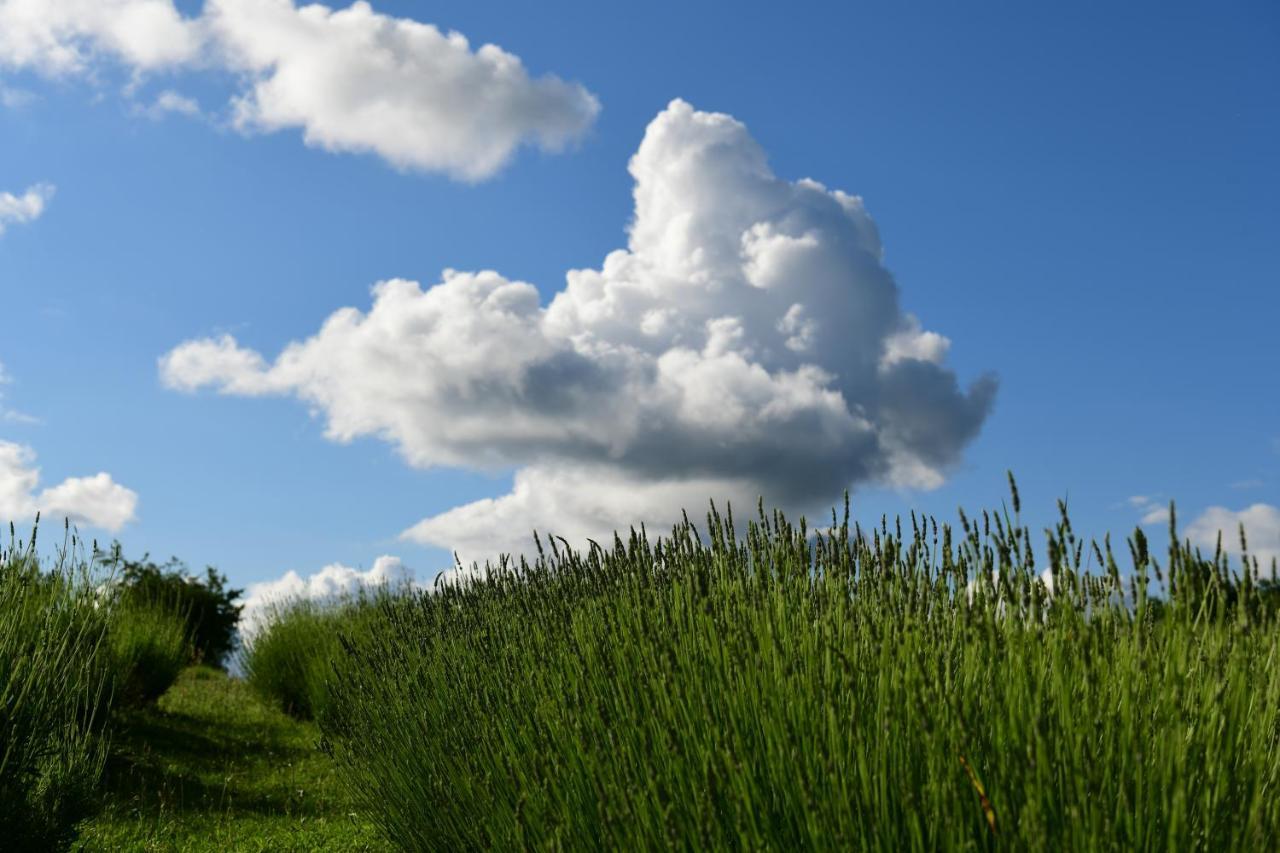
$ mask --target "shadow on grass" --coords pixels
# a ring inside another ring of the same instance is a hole
[[[116,723],[102,787],[107,800],[135,815],[167,813],[254,813],[264,815],[318,816],[326,813],[325,804],[306,794],[307,779],[291,780],[291,769],[317,760],[316,753],[283,725],[206,718],[199,715],[150,707],[129,712]]]

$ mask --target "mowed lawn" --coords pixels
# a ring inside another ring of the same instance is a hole
[[[106,801],[102,812],[82,826],[76,850],[200,851],[381,850],[391,849],[353,808],[341,790],[331,761],[316,749],[320,734],[313,724],[296,721],[263,703],[243,682],[206,666],[187,669],[155,707],[125,713],[113,729],[111,749],[104,782]]]

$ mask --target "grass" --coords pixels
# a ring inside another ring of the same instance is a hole
[[[315,748],[320,733],[312,725],[294,720],[262,702],[243,682],[208,667],[195,667],[185,670],[156,706],[125,710],[118,717],[103,784],[106,801],[102,812],[82,825],[77,850],[202,851],[387,850],[371,823],[354,815],[353,804],[336,779],[336,767]]]
[[[701,531],[687,522],[657,542],[640,533],[582,554],[555,545],[535,563],[496,568],[436,593],[379,603],[380,629],[345,634],[326,680],[332,712],[320,721],[351,798],[404,849],[792,849],[929,850],[1267,849],[1280,834],[1280,635],[1273,595],[1251,571],[1234,576],[1222,552],[1204,557],[1172,534],[1167,558],[1157,561],[1136,531],[1124,573],[1111,549],[1077,540],[1066,514],[1037,550],[1015,509],[964,520],[954,529],[914,517],[905,535],[897,524],[864,531],[838,520],[818,535],[763,511],[741,532],[730,515],[712,514]]]
[[[341,653],[340,635],[352,636],[376,629],[380,621],[379,603],[388,600],[389,593],[369,593],[324,603],[305,600],[285,601],[271,607],[264,619],[264,629],[246,638],[240,662],[248,684],[268,703],[295,717],[305,720],[321,719],[328,713],[331,695],[327,683],[335,661]]]
[[[167,691],[191,658],[191,646],[186,619],[175,607],[159,602],[130,600],[116,603],[112,608],[106,646],[115,678],[114,690],[116,703],[138,705],[156,701]]]
[[[376,596],[331,607],[285,606],[247,648],[248,683],[207,667],[188,668],[154,704],[104,703],[112,641],[131,644],[122,611],[69,571],[40,572],[26,550],[9,550],[0,564],[0,693],[4,706],[0,821],[27,821],[3,839],[19,849],[65,845],[74,818],[81,850],[643,849],[950,850],[1268,849],[1280,834],[1280,589],[1247,560],[1234,572],[1222,547],[1206,556],[1179,539],[1173,518],[1167,555],[1157,560],[1141,530],[1133,533],[1124,570],[1109,544],[1079,540],[1065,512],[1038,546],[1020,520],[1016,488],[1008,508],[951,526],[920,518],[866,530],[836,517],[820,532],[763,510],[742,529],[727,511],[653,539],[643,530],[579,553],[552,539],[538,559],[477,569],[427,593]],[[84,820],[96,789],[101,812]]]
[[[70,839],[75,822],[90,811],[104,756],[103,742],[98,733],[111,693],[110,673],[101,650],[107,628],[106,615],[97,608],[93,589],[75,556],[74,539],[60,552],[53,570],[41,571],[33,539],[25,545],[12,540],[9,549],[0,549],[0,837],[5,844],[35,849],[60,847]]]

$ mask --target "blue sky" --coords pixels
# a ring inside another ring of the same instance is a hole
[[[1004,496],[1005,469],[1014,469],[1032,519],[1048,522],[1055,498],[1069,495],[1078,530],[1122,533],[1174,497],[1185,520],[1246,518],[1280,551],[1280,12],[1271,4],[375,4],[386,18],[412,18],[495,45],[522,61],[530,80],[558,77],[554,91],[517,89],[506,102],[454,97],[442,114],[403,116],[380,132],[327,105],[325,87],[348,77],[322,37],[302,69],[327,68],[336,78],[290,80],[284,103],[257,101],[255,122],[235,126],[232,101],[272,75],[280,64],[271,40],[283,37],[253,17],[255,3],[288,18],[286,0],[224,0],[242,18],[237,61],[156,53],[149,32],[121,42],[109,17],[135,0],[104,3],[103,19],[74,25],[30,19],[62,5],[0,0],[0,194],[56,186],[37,216],[9,216],[0,195],[0,440],[26,449],[10,481],[39,467],[41,481],[28,500],[0,481],[0,501],[22,522],[43,489],[103,471],[137,496],[134,518],[114,532],[82,524],[88,536],[215,566],[243,585],[328,566],[371,567],[380,554],[398,555],[424,579],[452,560],[443,544],[454,521],[475,528],[481,507],[433,526],[431,544],[401,536],[424,519],[511,491],[513,471],[588,457],[565,442],[527,452],[525,437],[508,434],[492,460],[426,419],[391,436],[382,421],[344,442],[325,437],[335,411],[309,397],[306,385],[275,378],[249,394],[226,391],[231,374],[166,382],[159,360],[189,342],[233,336],[237,354],[260,353],[267,364],[289,343],[316,336],[327,318],[346,305],[369,312],[374,282],[403,277],[428,290],[445,270],[495,270],[507,281],[531,282],[546,306],[572,269],[599,269],[609,252],[627,247],[635,181],[626,169],[661,112],[676,98],[746,125],[727,145],[759,144],[780,186],[807,177],[861,197],[882,241],[902,311],[951,341],[938,370],[960,382],[944,409],[957,419],[970,383],[991,372],[999,379],[993,401],[972,435],[957,427],[938,469],[944,481],[914,488],[884,474],[852,479],[855,511],[864,519],[918,508],[949,518]],[[610,396],[583,422],[593,434],[644,431]],[[501,168],[478,163],[474,140],[516,136]],[[380,375],[377,358],[329,378],[390,384],[414,372]],[[654,459],[631,461],[614,491],[644,487],[644,470],[674,475]],[[437,138],[479,120],[480,128],[438,166]],[[79,59],[32,54],[14,34],[71,46]],[[590,506],[595,475],[561,486]],[[810,315],[858,323],[824,302],[807,304]],[[758,441],[741,451],[767,467],[775,457]],[[840,374],[841,348],[824,349],[824,369]],[[186,21],[197,20],[203,3],[178,2]],[[475,398],[494,378],[488,373],[466,389]]]

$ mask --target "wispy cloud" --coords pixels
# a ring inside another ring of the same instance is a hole
[[[0,84],[0,106],[9,109],[21,109],[37,99],[34,93],[24,89],[14,88]]]
[[[1144,495],[1135,495],[1127,499],[1128,505],[1140,512],[1140,524],[1144,526],[1169,524],[1170,516],[1168,502],[1162,502],[1157,498]]]
[[[13,382],[4,365],[0,362],[0,421],[13,424],[24,425],[36,425],[40,423],[40,419],[9,407],[5,402],[5,387]]]
[[[194,99],[172,90],[165,90],[159,93],[148,105],[135,105],[133,113],[158,121],[172,115],[177,115],[193,118],[200,118],[204,116],[198,102]]]

